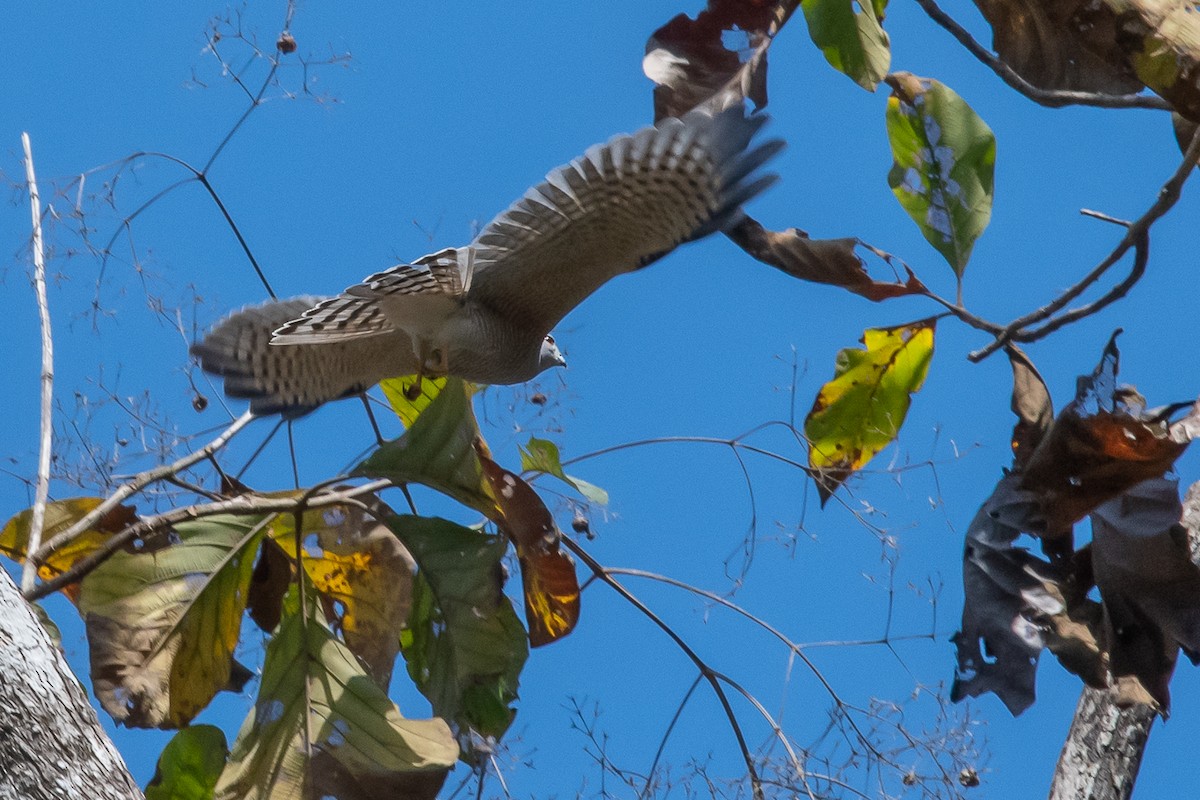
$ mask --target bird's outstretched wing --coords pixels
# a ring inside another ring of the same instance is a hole
[[[276,345],[323,344],[374,337],[391,331],[392,327],[378,305],[368,300],[340,295],[322,300],[311,307],[299,309],[304,313],[282,320],[269,343]],[[299,298],[279,304],[278,313],[282,314],[284,303],[291,309],[293,303],[299,303]],[[270,304],[258,308],[268,308]],[[272,307],[272,315],[277,311]]]
[[[747,116],[740,104],[715,114],[698,111],[590,148],[584,155],[554,171],[481,231],[473,245],[475,261],[469,298],[510,319],[525,331],[547,334],[561,318],[613,276],[643,267],[683,242],[712,233],[738,221],[741,204],[767,188],[778,176],[756,174],[756,170],[784,146],[776,139],[750,149],[750,142],[767,117]]]
[[[411,341],[404,333],[376,324],[373,335],[359,331],[355,336],[331,340],[320,332],[306,341],[301,330],[288,346],[272,345],[272,335],[277,329],[309,311],[325,310],[305,319],[336,318],[332,306],[336,300],[344,312],[370,318],[370,309],[346,305],[342,296],[325,301],[312,297],[269,302],[239,310],[223,320],[191,350],[206,371],[222,376],[226,395],[249,399],[251,410],[260,415],[279,413],[286,419],[302,416],[325,402],[364,391],[382,379],[416,373],[417,366]]]
[[[472,270],[473,251],[468,248],[448,248],[418,259],[414,264],[400,264],[372,275],[344,291],[344,296],[371,301],[380,309],[392,326],[418,338],[433,338],[443,322],[456,311],[465,298]]]

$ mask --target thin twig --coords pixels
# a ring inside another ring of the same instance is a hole
[[[681,700],[660,741],[653,760],[647,773],[644,785],[638,796],[638,800],[644,800],[649,796],[652,786],[654,776],[669,739],[684,710],[693,694],[703,680],[703,674],[698,674]]]
[[[122,225],[112,235],[102,251],[102,271],[112,246],[121,233],[134,219],[169,193],[193,180],[201,184],[214,203],[237,240],[262,285],[272,299],[277,297],[264,272],[235,221],[209,179],[207,172],[198,169],[185,160],[167,153],[151,151],[139,151],[128,156],[126,161],[130,162],[142,158],[159,158],[175,164],[191,174],[191,178],[182,179],[168,186],[143,203],[122,221]],[[205,170],[212,166],[210,161]]]
[[[52,440],[53,374],[53,344],[46,286],[44,248],[41,220],[42,213],[32,154],[30,138],[26,131],[21,136],[23,146],[26,177],[30,200],[32,231],[32,258],[34,266],[33,280],[38,308],[41,334],[41,381],[38,477],[27,545],[27,553],[41,546],[49,488]],[[23,591],[31,590],[36,580],[36,564],[28,559],[23,568],[21,582]]]
[[[605,569],[607,573],[614,575],[624,575],[648,579],[688,591],[731,610],[747,619],[780,641],[803,663],[822,686],[837,707],[843,711],[851,707],[844,701],[830,682],[804,651],[804,646],[795,642],[774,626],[735,603],[712,592],[700,588],[671,577],[638,569],[612,567]],[[865,732],[860,729],[854,719],[847,714],[846,719],[863,745],[877,758],[882,758],[882,754],[874,747]]]
[[[564,536],[559,541],[579,558],[597,578],[609,586],[644,615],[667,635],[693,664],[711,687],[718,700],[735,736],[745,764],[755,800],[765,800],[762,783],[754,763],[754,759],[732,706],[721,682],[721,675],[708,666],[681,636],[639,599],[576,542]]]
[[[243,428],[254,418],[251,412],[247,411],[207,445],[171,463],[137,474],[129,481],[118,488],[98,506],[65,531],[56,535],[43,545],[37,548],[30,547],[28,560],[36,565],[42,563],[54,551],[72,541],[94,526],[108,513],[119,506],[122,502],[152,483],[173,476],[196,463],[206,459],[221,449]]]
[[[1126,94],[1122,95],[1066,90],[1048,90],[1036,86],[1025,79],[1001,59],[973,38],[970,33],[938,6],[934,0],[915,0],[931,19],[946,30],[973,55],[1012,88],[1040,105],[1054,107],[1081,105],[1108,108],[1145,108],[1159,110],[1171,110],[1171,105],[1158,96],[1143,94]]]
[[[324,492],[306,499],[302,497],[270,497],[248,494],[217,502],[172,509],[161,514],[144,518],[106,539],[100,547],[77,561],[64,572],[24,593],[28,601],[39,599],[82,579],[113,553],[135,540],[147,538],[180,523],[222,514],[244,515],[293,512],[300,507],[310,509],[354,502],[361,496],[376,493],[393,486],[390,481],[383,479],[338,491]]]

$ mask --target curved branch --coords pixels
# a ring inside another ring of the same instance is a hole
[[[851,707],[840,696],[829,681],[804,652],[804,647],[794,642],[779,630],[766,621],[724,597],[668,576],[641,570],[625,568],[604,568],[609,573],[645,578],[688,591],[737,613],[761,628],[784,644],[809,670],[822,686],[837,707],[843,711]],[[882,759],[882,755],[871,743],[869,739],[848,714],[846,718],[858,737],[862,745],[874,756]]]
[[[1110,254],[1078,282],[1046,305],[1010,323],[986,346],[968,355],[971,362],[978,362],[1000,349],[1009,342],[1027,342],[1036,340],[1065,323],[1057,324],[1048,330],[1040,329],[1028,330],[1029,326],[1048,320],[1098,280],[1131,249],[1135,249],[1135,262],[1130,275],[1107,294],[1094,303],[1067,312],[1068,322],[1075,321],[1101,309],[1127,292],[1143,275],[1148,254],[1150,228],[1174,206],[1181,196],[1182,189],[1200,158],[1200,129],[1190,142],[1178,167],[1161,188],[1154,202],[1141,217],[1128,225],[1125,235]]]

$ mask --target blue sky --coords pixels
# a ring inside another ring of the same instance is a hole
[[[209,174],[279,295],[332,292],[396,261],[462,242],[550,169],[613,135],[651,122],[650,84],[639,69],[646,37],[671,16],[700,6],[656,0],[563,4],[309,3],[301,4],[291,30],[311,61],[349,52],[350,59],[312,67],[318,97],[268,95]],[[716,236],[603,288],[559,325],[558,337],[572,366],[541,381],[552,402],[540,412],[516,389],[485,396],[488,438],[504,463],[531,434],[552,436],[569,458],[621,443],[665,436],[729,437],[791,413],[794,362],[796,413],[803,416],[841,348],[855,345],[863,329],[935,314],[933,304],[909,299],[880,304],[786,278]],[[801,642],[880,637],[888,605],[888,572],[879,538],[835,502],[822,512],[800,472],[750,458],[753,508],[738,463],[719,445],[673,444],[627,450],[581,463],[573,471],[611,492],[611,509],[595,516],[590,551],[606,564],[658,571],[720,593],[731,587],[723,561],[744,539],[754,511],[758,545],[738,601]],[[76,194],[53,192],[78,174],[140,150],[165,152],[201,165],[247,103],[204,50],[203,32],[220,5],[67,3],[10,14],[0,59],[0,167],[12,185],[20,181],[20,132],[30,132],[44,198],[69,217]],[[1164,113],[1040,108],[1008,89],[908,2],[888,10],[894,68],[943,79],[993,127],[998,139],[995,213],[965,273],[965,301],[975,313],[1001,322],[1040,305],[1100,260],[1119,238],[1115,227],[1077,215],[1081,206],[1132,219],[1145,209],[1180,157]],[[915,686],[949,685],[961,597],[961,534],[1009,459],[1009,367],[1001,358],[971,366],[964,355],[985,342],[980,334],[944,320],[932,369],[901,436],[843,496],[898,546],[893,635],[937,633],[937,640],[812,651],[816,661],[847,702],[906,701]],[[213,401],[202,415],[192,411],[185,339],[146,308],[146,291],[178,306],[187,333],[266,295],[230,232],[199,186],[192,183],[145,211],[115,243],[99,296],[115,316],[88,318],[99,270],[65,222],[51,231],[57,398],[74,421],[75,393],[150,399],[155,414],[180,435],[208,429],[227,419],[213,389],[197,374],[197,386]],[[927,284],[951,296],[954,278],[889,192],[883,91],[870,95],[827,66],[796,17],[770,52],[770,132],[790,145],[774,165],[783,181],[749,209],[768,228],[801,227],[816,237],[856,236],[904,258]],[[599,708],[614,762],[643,771],[694,672],[662,636],[620,600],[597,585],[585,593],[581,627],[566,641],[534,653],[524,674],[508,779],[516,797],[597,790],[597,772],[570,726],[569,697]],[[1190,399],[1200,391],[1189,297],[1198,198],[1192,190],[1154,231],[1149,272],[1126,301],[1029,349],[1061,408],[1115,327],[1122,326],[1122,374],[1155,404]],[[830,698],[785,651],[742,622],[676,591],[631,579],[629,584],[719,668],[747,685],[803,745],[821,732]],[[7,243],[0,306],[9,327],[0,367],[10,378],[0,439],[2,515],[25,508],[35,461],[39,360],[36,310],[27,279],[28,208],[17,187],[0,210]],[[1044,794],[1078,694],[1078,682],[1046,657],[1039,673],[1039,703],[1014,721],[994,697],[969,704],[973,733],[989,752],[978,797],[1017,797]],[[1200,726],[1200,675],[1184,661],[1175,679],[1173,719],[1153,731],[1137,797],[1190,798],[1197,787],[1181,774]],[[299,422],[295,430],[302,483],[334,476],[372,441],[357,404],[344,403]],[[684,715],[665,757],[678,767],[711,757],[717,775],[737,768],[737,746],[703,686]],[[120,176],[112,208],[89,205],[92,243],[103,245],[130,211],[183,174],[162,161],[145,161]],[[116,739],[140,782],[148,780],[165,734],[117,731]],[[256,489],[282,488],[292,481],[282,436],[246,475]],[[130,433],[111,403],[97,412],[90,432],[107,452]],[[261,3],[246,11],[244,25],[271,47],[283,6]],[[253,696],[226,696],[204,718],[234,733]],[[752,441],[795,457],[802,454],[785,434],[767,431]],[[78,628],[68,627],[64,648],[82,670],[87,649]],[[244,459],[271,426],[261,421],[234,450]],[[753,744],[768,732],[744,703],[739,709]],[[916,727],[928,721],[934,705],[923,697],[909,712]],[[942,586],[936,610],[907,586]],[[954,8],[984,41],[989,35],[971,8]],[[280,75],[283,90],[302,85],[295,59]],[[1179,465],[1185,485],[1200,477],[1194,455]],[[101,191],[112,170],[89,176],[84,195]],[[424,714],[419,698],[400,692],[402,710]],[[134,472],[152,461],[130,456],[121,469]],[[422,508],[458,513],[425,495]],[[570,510],[550,495],[564,526]],[[886,466],[933,464],[882,474]],[[246,77],[257,87],[261,62]]]

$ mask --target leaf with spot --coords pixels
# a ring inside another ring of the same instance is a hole
[[[446,378],[445,387],[416,419],[404,435],[383,445],[354,469],[353,475],[386,478],[398,483],[414,482],[429,486],[490,517],[499,513],[483,478],[482,469],[472,447],[481,434],[471,406],[473,387],[459,378]]]
[[[858,2],[854,0],[803,0],[801,5],[812,40],[821,50],[829,64],[869,91],[873,91],[887,73],[891,56],[888,36],[882,27],[882,9],[871,2]]]
[[[521,449],[522,469],[552,475],[576,490],[591,502],[600,505],[607,505],[609,501],[608,492],[586,481],[566,474],[563,469],[558,448],[553,442],[532,436],[526,446]]]
[[[402,543],[383,525],[356,506],[333,506],[304,512],[301,519],[301,561],[311,585],[321,599],[326,620],[339,631],[347,647],[361,660],[380,688],[386,690],[390,683],[396,657],[399,651],[401,631],[412,607],[414,562]],[[293,564],[296,554],[295,514],[281,514],[271,523],[271,540]]]
[[[263,517],[222,515],[178,524],[171,533],[172,542],[155,550],[118,551],[83,580],[78,604],[85,621],[91,659],[91,674],[96,697],[117,722],[132,727],[179,727],[187,724],[223,688],[238,692],[250,674],[232,659],[239,636],[255,555],[267,524]]]
[[[93,527],[70,542],[54,551],[37,569],[38,578],[48,580],[65,572],[79,560],[92,553],[107,541],[111,535],[137,520],[134,507],[121,505],[102,517]],[[42,542],[46,542],[68,529],[102,504],[102,498],[73,498],[48,503],[45,511]],[[0,553],[18,562],[23,562],[27,555],[32,509],[26,509],[10,519],[0,531]],[[78,601],[79,583],[72,583],[62,588],[63,593],[74,602]]]
[[[478,456],[501,512],[495,521],[514,543],[522,573],[527,623],[531,645],[535,647],[551,643],[569,634],[578,622],[580,610],[580,591],[573,560],[561,547],[562,535],[555,524],[551,514],[532,487],[518,476],[501,467],[479,446]]]
[[[511,724],[521,671],[528,655],[527,636],[510,601],[503,591],[504,575],[502,560],[508,548],[504,538],[437,518],[394,515],[387,518],[387,525],[407,548],[419,566],[414,591],[414,600],[401,641],[410,676],[431,704],[435,714],[450,721],[459,732],[459,741],[468,752],[474,742],[468,731],[487,737],[499,738]]]
[[[881,450],[895,439],[908,411],[911,395],[923,385],[933,353],[935,321],[930,319],[890,328],[865,330],[862,340],[866,349],[844,348],[837,356],[834,377],[822,387],[805,421],[805,435],[809,442],[809,462],[823,504],[853,472],[860,469]]]
[[[147,786],[145,794],[146,800],[212,800],[217,782],[225,766],[228,750],[224,733],[217,727],[210,725],[193,725],[179,731],[164,748],[158,760],[155,775]]]
[[[258,696],[240,731],[215,792],[216,800],[289,800],[329,796],[345,800],[372,800],[388,797],[433,800],[460,752],[448,725],[441,719],[408,720],[323,621],[313,598],[303,610],[295,589],[285,598],[283,620],[267,646]]]
[[[887,103],[886,126],[894,161],[887,181],[904,209],[916,223],[927,240],[944,256],[960,280],[974,245],[991,220],[996,144],[992,130],[955,92],[939,82],[899,71],[885,78],[893,93]]]

